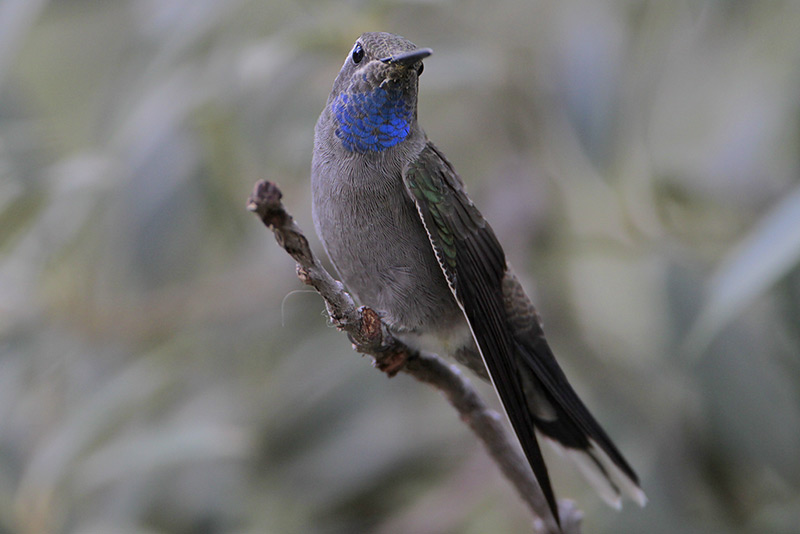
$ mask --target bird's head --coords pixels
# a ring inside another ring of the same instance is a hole
[[[405,38],[388,33],[373,32],[362,34],[351,49],[333,86],[328,105],[336,122],[336,135],[348,151],[359,152],[382,151],[404,141],[416,122],[418,78],[423,68],[422,60],[433,53],[429,48],[418,48]]]

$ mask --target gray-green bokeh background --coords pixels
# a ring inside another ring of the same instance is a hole
[[[558,495],[578,500],[587,533],[800,533],[800,4],[794,1],[718,0],[681,1],[507,0],[484,1],[98,0],[0,0],[0,533],[508,533],[529,531],[526,509],[440,394],[406,377],[388,380],[352,351],[346,338],[327,325],[321,298],[300,286],[292,262],[244,205],[254,181],[264,178],[281,184],[287,206],[311,235],[308,173],[314,123],[341,63],[361,31],[397,32],[435,51],[421,79],[420,122],[459,170],[541,310],[549,338],[574,385],[640,473],[650,504],[618,513],[605,507],[563,459],[549,455]]]

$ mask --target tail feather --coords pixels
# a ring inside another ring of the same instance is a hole
[[[640,487],[629,478],[608,456],[594,441],[590,439],[590,447],[584,450],[565,447],[557,441],[544,436],[546,440],[557,453],[570,459],[577,467],[583,476],[603,500],[610,506],[618,510],[622,508],[622,498],[626,497],[643,507],[647,502],[647,497]]]
[[[539,315],[511,269],[506,271],[502,288],[505,314],[513,333],[516,370],[533,424],[538,434],[559,445],[576,463],[589,482],[612,507],[619,508],[623,494],[642,505],[647,501],[639,485],[638,477],[608,436],[590,413],[571,386],[555,358],[545,338]]]
[[[557,363],[541,330],[537,329],[537,335],[518,338],[519,352],[522,356],[521,373],[527,373],[531,381],[540,389],[534,397],[529,396],[529,404],[546,404],[545,408],[531,406],[537,431],[575,462],[582,474],[604,500],[613,508],[620,508],[622,496],[626,496],[643,507],[647,500],[640,487],[638,477],[617,448],[574,391]],[[544,412],[548,417],[540,417]]]

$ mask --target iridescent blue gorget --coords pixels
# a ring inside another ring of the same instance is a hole
[[[335,133],[347,150],[362,153],[370,151],[382,151],[403,141],[410,134],[410,126],[413,115],[413,108],[404,97],[401,89],[377,87],[370,93],[340,93],[333,104],[333,112],[338,122]]]

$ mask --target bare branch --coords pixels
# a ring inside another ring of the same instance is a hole
[[[357,307],[343,285],[328,273],[311,251],[306,238],[282,205],[282,194],[275,184],[265,181],[258,181],[246,207],[258,215],[264,224],[272,230],[278,243],[297,261],[297,273],[300,280],[316,289],[324,299],[332,322],[338,328],[347,333],[356,351],[373,357],[376,367],[391,377],[401,371],[440,390],[484,445],[505,476],[509,479],[535,516],[534,531],[541,534],[579,534],[582,514],[571,501],[560,501],[561,531],[553,519],[544,496],[527,462],[509,438],[498,414],[487,407],[470,383],[455,366],[448,364],[436,355],[414,350],[393,337],[376,312],[367,307]]]

